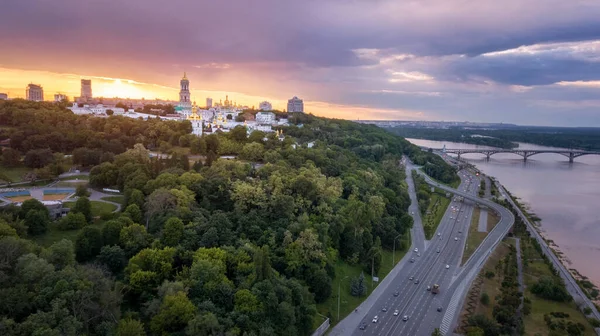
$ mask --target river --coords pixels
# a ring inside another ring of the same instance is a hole
[[[600,258],[600,155],[591,155],[575,158],[574,163],[569,164],[567,157],[559,154],[539,154],[529,157],[525,163],[522,157],[515,154],[501,153],[492,155],[488,162],[483,154],[462,154],[461,158],[473,164],[487,175],[497,178],[505,187],[541,219],[541,230],[547,238],[554,241],[567,258],[567,267],[576,269],[600,287],[600,267],[598,267]],[[447,149],[460,148],[490,148],[488,147],[444,141],[436,141],[417,139],[406,139],[417,145],[441,149],[445,145]],[[519,149],[558,149],[556,148],[520,143]]]

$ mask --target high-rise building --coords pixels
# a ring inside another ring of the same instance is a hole
[[[304,112],[304,109],[303,100],[298,98],[299,97],[294,96],[293,98],[288,100],[287,108],[287,112]]]
[[[192,106],[189,88],[189,81],[184,71],[184,75],[183,77],[180,81],[180,91],[179,95],[180,99],[179,101],[179,105],[183,110],[187,111],[191,111]]]
[[[5,93],[0,93],[0,100],[8,100],[8,95]]]
[[[80,97],[84,100],[88,100],[92,99],[92,87],[91,80],[87,79],[81,79],[81,88]]]
[[[272,105],[271,103],[267,101],[264,101],[259,103],[259,109],[262,111],[272,111]]]
[[[31,84],[29,84],[26,89],[26,99],[30,101],[35,101],[39,102],[44,100],[43,89],[41,85]]]
[[[213,102],[212,98],[208,97],[210,98],[206,98],[206,108],[209,109],[212,107]]]
[[[58,93],[60,94],[55,94],[54,97],[54,102],[60,102],[68,100],[68,97],[66,95],[62,94]]]

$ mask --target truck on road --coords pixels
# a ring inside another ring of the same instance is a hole
[[[438,284],[434,284],[432,288],[432,293],[434,294],[438,294],[439,292],[439,286]]]

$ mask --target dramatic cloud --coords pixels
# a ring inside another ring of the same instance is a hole
[[[386,0],[219,0],[127,0],[82,1],[78,0],[4,0],[0,12],[0,68],[88,76],[130,79],[142,83],[150,83],[169,89],[153,90],[139,86],[149,94],[175,99],[178,78],[186,71],[199,95],[215,92],[237,92],[240,97],[265,97],[281,104],[292,95],[299,95],[320,113],[351,118],[405,119],[409,118],[600,126],[600,115],[596,103],[600,97],[600,3],[596,0],[430,0],[408,1]],[[0,91],[23,86],[21,81],[0,82]],[[40,80],[26,77],[25,82]]]

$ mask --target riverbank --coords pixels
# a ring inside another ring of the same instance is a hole
[[[577,269],[580,273],[588,277],[590,282],[600,286],[600,269],[596,266],[600,256],[600,226],[598,222],[597,201],[600,197],[600,156],[585,156],[576,158],[574,163],[569,163],[567,157],[557,154],[540,154],[532,156],[525,163],[521,157],[514,154],[499,154],[494,155],[488,160],[480,154],[463,154],[460,159],[487,175],[496,177],[515,196],[519,197],[519,202],[526,206],[529,212],[533,212],[542,219],[543,226],[536,220],[536,226],[548,241],[553,241],[559,248],[569,268]],[[407,139],[416,145],[433,148],[457,148],[474,149],[476,146],[447,142],[441,142]],[[529,150],[549,150],[553,148],[520,143],[521,148]],[[498,194],[493,183],[492,184],[492,195]],[[455,154],[446,157],[456,158]]]

